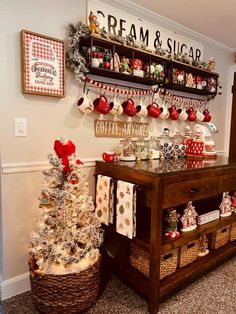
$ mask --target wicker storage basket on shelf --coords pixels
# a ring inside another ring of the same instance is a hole
[[[235,241],[236,239],[236,222],[235,222],[231,225],[230,234],[230,241]]]
[[[184,245],[179,248],[179,252],[178,265],[179,267],[183,267],[191,263],[198,258],[198,244],[199,244],[198,240],[191,242]]]
[[[94,265],[82,272],[62,275],[45,274],[44,276],[34,275],[34,271],[31,270],[30,279],[33,301],[37,309],[40,313],[61,314],[71,314],[78,313],[92,305],[98,297],[100,285],[100,272],[101,256]]]
[[[145,275],[145,276],[149,277],[149,252],[141,248],[137,245],[131,243],[130,264],[133,266]],[[175,272],[177,267],[177,249],[162,255],[161,257],[160,270],[160,279],[162,279],[167,276]]]
[[[230,227],[231,227],[230,225],[223,228],[209,234],[209,247],[213,249],[216,249],[228,243],[230,236]]]

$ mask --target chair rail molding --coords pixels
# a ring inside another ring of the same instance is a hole
[[[3,163],[1,166],[1,170],[3,174],[19,173],[30,172],[34,172],[46,170],[50,168],[50,165],[48,161],[35,161],[31,162],[21,162],[7,163]],[[94,167],[95,165],[95,161],[97,160],[101,160],[101,158],[85,158],[87,159],[82,159],[80,160],[84,163],[83,167],[87,168],[90,167]]]

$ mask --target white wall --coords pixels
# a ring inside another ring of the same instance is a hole
[[[66,36],[66,27],[69,22],[85,21],[86,13],[86,0],[80,0],[43,0],[39,1],[13,0],[1,0],[0,5],[0,27],[1,31],[0,50],[0,76],[1,80],[0,93],[1,97],[0,112],[0,131],[1,159],[3,168],[2,179],[2,209],[1,213],[2,223],[3,270],[1,274],[3,281],[3,299],[28,288],[27,284],[19,284],[27,271],[27,246],[30,231],[35,229],[35,218],[38,208],[38,197],[42,184],[42,177],[41,170],[44,166],[47,154],[53,151],[53,141],[61,136],[71,140],[76,144],[78,157],[85,160],[93,160],[100,158],[102,151],[112,149],[118,141],[117,139],[94,138],[93,121],[98,116],[94,113],[85,117],[77,110],[75,103],[81,93],[81,88],[74,82],[70,73],[66,72],[66,98],[58,99],[52,97],[23,95],[20,90],[20,48],[19,33],[22,28],[64,40]],[[229,130],[225,128],[229,120],[228,112],[225,106],[227,102],[227,84],[228,66],[231,62],[231,54],[225,50],[203,40],[205,60],[213,56],[217,63],[217,70],[220,74],[223,87],[223,94],[218,96],[210,108],[213,114],[214,121],[219,127],[220,131],[216,139],[217,149],[222,151],[227,149],[228,134]],[[14,117],[26,117],[28,125],[28,136],[20,138],[14,137]],[[84,169],[88,175],[92,195],[94,190],[93,167],[89,167]],[[151,131],[158,135],[164,126],[164,122],[153,122],[151,124]],[[158,25],[177,31],[176,26],[167,25],[160,19],[151,19]],[[176,127],[183,128],[184,124],[179,126],[179,122],[171,122],[170,126],[173,132]],[[185,36],[201,41],[192,35],[179,31]],[[147,18],[144,14],[136,12],[140,17]],[[18,286],[15,290],[11,288],[14,284]],[[135,13],[130,7],[125,9]]]

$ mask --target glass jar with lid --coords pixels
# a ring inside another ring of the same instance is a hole
[[[159,159],[159,141],[156,136],[151,136],[149,140],[148,151],[149,155],[149,159]]]
[[[137,159],[142,160],[147,160],[148,158],[148,141],[141,137],[139,138],[135,141],[136,145],[135,149],[136,153]]]
[[[173,139],[169,136],[170,130],[168,128],[164,128],[164,129],[162,133],[158,138],[160,142],[160,146],[159,147],[165,159],[166,157],[167,159],[173,157],[174,149]]]
[[[120,141],[119,145],[120,149],[120,155],[119,160],[124,161],[134,161],[136,160],[135,153],[135,143],[130,139],[132,138],[125,138],[125,139]]]
[[[173,139],[174,137],[174,149],[176,156],[180,158],[184,158],[185,156],[185,152],[184,137],[180,134],[181,133],[177,131],[174,136]]]

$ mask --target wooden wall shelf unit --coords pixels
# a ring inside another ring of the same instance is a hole
[[[116,275],[147,300],[148,304],[148,311],[152,314],[158,313],[160,299],[191,282],[205,272],[215,267],[236,254],[236,241],[231,242],[217,249],[211,249],[209,254],[199,258],[186,266],[179,268],[172,274],[160,280],[160,259],[162,253],[181,246],[197,239],[202,235],[210,233],[236,222],[236,214],[207,223],[190,232],[181,233],[178,239],[166,239],[163,235],[163,216],[165,209],[171,206],[177,206],[185,208],[187,202],[193,200],[195,204],[211,200],[215,198],[217,202],[221,200],[222,192],[236,190],[236,162],[232,163],[226,158],[219,158],[213,161],[203,161],[201,167],[197,169],[187,164],[184,170],[178,170],[174,160],[171,170],[166,171],[159,161],[145,161],[133,163],[125,162],[112,163],[96,162],[95,175],[100,174],[142,186],[142,189],[138,192],[136,213],[137,219],[137,236],[131,240],[115,232],[115,225],[105,226],[105,237],[103,247],[104,267]],[[132,244],[146,250],[150,254],[149,269],[149,277],[145,276],[130,264],[130,249]],[[210,211],[219,208],[209,208]]]
[[[195,94],[202,95],[207,95],[212,97],[216,96],[217,92],[218,77],[219,77],[218,73],[212,72],[192,66],[182,62],[170,60],[166,58],[150,52],[132,47],[95,35],[91,35],[91,36],[80,40],[80,47],[86,47],[92,49],[94,47],[98,47],[110,50],[113,57],[116,52],[120,57],[124,56],[132,60],[137,59],[141,59],[144,63],[149,65],[150,70],[150,65],[154,62],[162,65],[164,69],[165,79],[161,82],[157,80],[137,76],[133,74],[133,70],[130,75],[102,68],[92,67],[91,54],[87,56],[88,62],[89,73],[92,74],[115,79],[122,80],[147,85],[158,85],[163,88]],[[186,73],[190,73],[194,76],[203,78],[207,83],[210,78],[215,80],[216,89],[215,92],[209,91],[207,87],[203,87],[202,89],[197,88],[197,83],[195,87],[188,87],[184,85],[174,84],[172,74],[173,69],[178,68]]]

